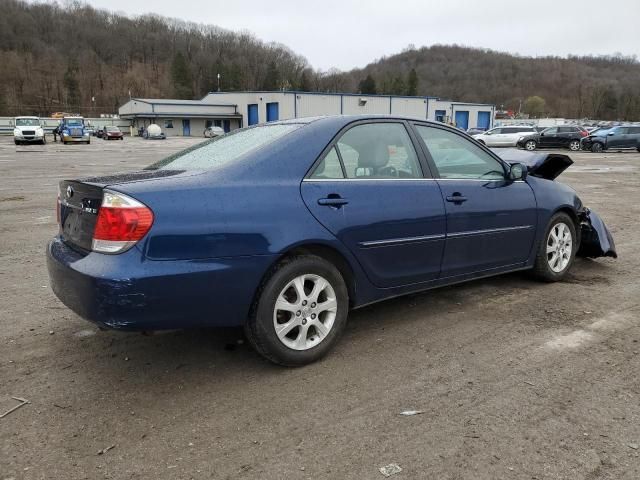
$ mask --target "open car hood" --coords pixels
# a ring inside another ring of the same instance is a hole
[[[556,178],[573,163],[569,156],[557,153],[539,152],[530,152],[521,150],[509,149],[504,150],[492,149],[500,158],[510,164],[516,163],[520,163],[527,166],[529,175],[551,180]]]

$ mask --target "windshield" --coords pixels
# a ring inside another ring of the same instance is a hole
[[[40,126],[40,124],[39,119],[35,118],[23,118],[21,119],[16,119],[16,125],[17,127],[30,126],[30,127],[35,126]]]
[[[72,126],[75,127],[79,126],[83,126],[83,119],[65,119],[64,123],[68,126]]]
[[[119,128],[117,127],[107,127],[107,132],[120,132]]]
[[[301,127],[301,124],[280,124],[278,125],[268,125],[243,129],[206,141],[195,146],[173,155],[146,168],[148,169],[197,170],[210,169],[234,161],[251,151],[264,146]]]

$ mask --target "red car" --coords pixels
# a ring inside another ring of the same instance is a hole
[[[101,136],[104,140],[123,140],[123,134],[121,130],[117,127],[113,126],[108,126],[110,127],[105,127]]]

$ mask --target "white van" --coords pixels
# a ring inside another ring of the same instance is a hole
[[[39,117],[24,116],[14,117],[14,143],[17,145],[28,143],[39,143],[44,145],[46,143],[46,139],[44,131],[40,121]]]

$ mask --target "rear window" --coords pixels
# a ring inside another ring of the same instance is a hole
[[[278,124],[274,125],[267,125],[237,130],[228,134],[214,138],[177,153],[146,168],[148,169],[195,170],[205,170],[220,166],[234,161],[253,150],[260,148],[303,126],[299,124]]]

